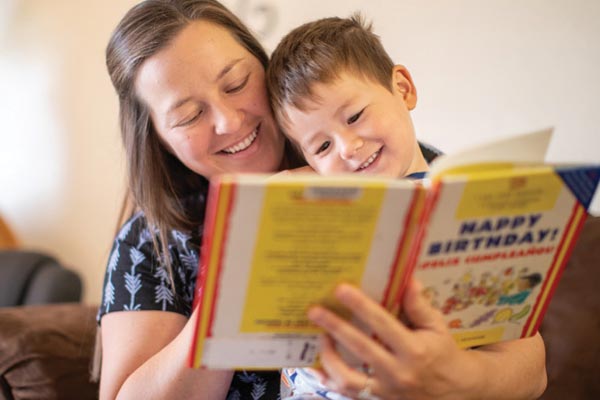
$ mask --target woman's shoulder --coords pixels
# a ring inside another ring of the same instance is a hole
[[[186,316],[190,316],[198,269],[200,235],[175,229],[168,232],[167,241],[169,267],[165,264],[165,255],[159,255],[158,251],[161,247],[158,232],[150,226],[143,212],[135,212],[121,227],[115,237],[109,257],[105,274],[102,303],[98,317],[110,312],[126,310],[143,310],[172,311]]]
[[[148,222],[145,214],[141,211],[137,211],[127,220],[122,224],[115,237],[115,242],[129,242],[135,239],[140,239],[141,236],[149,236]]]
[[[196,229],[187,229],[173,228],[169,230],[166,238],[170,248],[180,249],[190,247],[199,247],[200,236],[206,203],[206,194],[205,192],[183,198],[180,203],[188,212],[190,218],[198,225]],[[124,242],[139,245],[142,243],[151,243],[154,239],[160,244],[160,236],[157,228],[151,226],[148,219],[142,210],[138,210],[131,215],[120,227],[114,239],[115,242]]]

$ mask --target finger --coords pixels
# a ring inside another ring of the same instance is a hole
[[[308,313],[308,318],[313,322],[321,327],[347,350],[359,360],[370,365],[376,369],[385,370],[393,363],[393,355],[386,350],[382,345],[347,321],[328,310],[319,306],[315,306],[310,309]],[[338,352],[335,352],[336,357]]]
[[[399,354],[408,350],[413,346],[414,336],[411,331],[399,321],[396,317],[391,314],[380,305],[371,299],[359,289],[351,285],[345,284],[341,284],[336,288],[335,295],[342,304],[352,311],[355,317],[361,322],[370,328],[377,336],[385,344],[395,353]]]
[[[358,395],[369,386],[369,393],[376,396],[381,391],[381,386],[378,379],[374,376],[370,374],[368,375],[348,367],[336,350],[333,340],[329,335],[324,334],[320,336],[321,350],[321,355],[323,363],[323,368],[328,368],[330,374],[324,370],[323,372],[327,379],[322,381],[325,386],[342,394],[349,396],[353,398]]]
[[[326,378],[323,382],[324,385],[337,392],[347,395],[353,395],[359,392],[365,383],[366,375],[348,366],[337,352],[333,341],[329,335],[323,333],[320,337],[321,350],[320,354],[322,365]]]
[[[404,297],[403,308],[407,317],[416,329],[426,329],[440,331],[445,330],[445,324],[441,313],[432,306],[422,292],[422,285],[417,279],[411,279],[408,286]]]

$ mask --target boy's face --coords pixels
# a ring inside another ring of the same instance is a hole
[[[307,109],[302,111],[290,105],[284,106],[284,111],[289,119],[284,125],[286,132],[301,148],[309,164],[320,174],[332,174],[352,172],[383,175],[396,178],[405,176],[411,173],[425,171],[427,165],[418,147],[409,110],[413,109],[416,103],[416,93],[408,72],[403,66],[396,66],[392,73],[392,91],[378,83],[350,73],[342,73],[339,79],[327,84],[317,83],[312,86],[316,101],[306,101]]]

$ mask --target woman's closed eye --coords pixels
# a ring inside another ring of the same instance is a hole
[[[241,91],[247,84],[249,80],[251,74],[247,74],[240,83],[236,84],[231,87],[228,88],[224,91],[228,94],[233,94]]]
[[[350,125],[358,121],[365,109],[363,107],[358,113],[354,114],[349,118],[347,120],[347,124]]]
[[[190,125],[194,122],[201,116],[203,112],[202,110],[198,110],[198,111],[191,115],[185,118],[180,122],[179,122],[174,126],[177,127],[184,127]]]

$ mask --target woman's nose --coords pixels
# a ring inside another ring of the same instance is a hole
[[[340,157],[344,160],[349,160],[353,158],[357,152],[364,144],[363,139],[359,136],[355,134],[348,132],[339,135],[340,151]]]
[[[224,134],[229,134],[238,132],[240,130],[243,120],[243,112],[233,104],[226,102],[221,102],[213,105],[213,109],[214,127],[215,133],[219,135]]]

